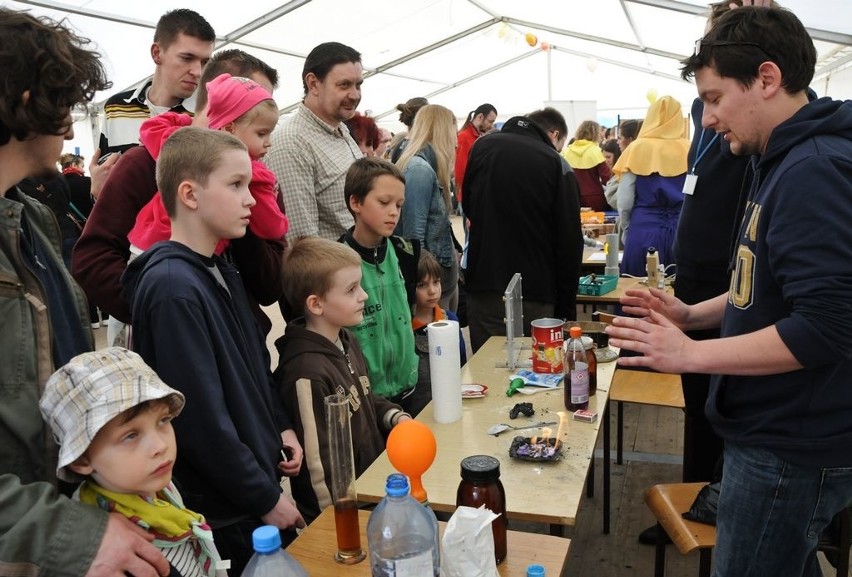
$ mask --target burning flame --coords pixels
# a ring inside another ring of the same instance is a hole
[[[543,444],[547,445],[550,438],[552,432],[551,428],[545,426],[542,430],[543,439],[542,440]]]
[[[561,441],[561,438],[563,427],[567,418],[567,415],[565,411],[559,411],[557,413],[559,417],[559,425],[556,436],[557,443]]]

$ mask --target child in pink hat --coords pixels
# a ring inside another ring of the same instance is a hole
[[[249,189],[257,204],[253,207],[249,229],[259,238],[270,240],[280,239],[287,233],[288,221],[279,204],[279,190],[275,176],[260,160],[271,146],[271,136],[279,117],[278,108],[269,92],[253,80],[224,73],[207,84],[208,104],[206,111],[207,124],[210,129],[229,131],[247,146],[252,162],[252,179]],[[159,192],[138,213],[135,225],[128,235],[132,253],[140,254],[157,242],[170,239],[171,233],[170,222]],[[178,129],[193,123],[193,119],[185,114],[168,112],[144,121],[140,131],[140,141],[156,161],[164,142]],[[224,240],[217,245],[215,253],[220,255],[229,244]]]

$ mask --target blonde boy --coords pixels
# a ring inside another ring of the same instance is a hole
[[[253,172],[246,146],[227,132],[182,127],[165,142],[157,162],[157,183],[171,221],[171,240],[156,244],[130,264],[122,280],[132,305],[134,347],[163,380],[186,395],[187,408],[175,426],[179,449],[175,470],[188,505],[204,514],[210,523],[221,555],[231,560],[232,574],[239,575],[252,554],[251,531],[265,523],[284,529],[305,524],[292,501],[280,491],[280,474],[295,475],[301,466],[302,450],[279,398],[273,394],[268,352],[236,269],[213,252],[219,241],[244,236],[255,201],[247,188]],[[292,530],[281,537],[285,544],[296,537]],[[292,458],[282,459],[282,449],[290,451]]]
[[[295,420],[296,433],[306,449],[305,467],[291,481],[293,494],[305,519],[310,522],[325,507],[332,504],[330,490],[330,463],[336,457],[330,454],[325,423],[324,397],[335,394],[348,397],[349,403],[356,475],[362,474],[385,448],[385,436],[399,421],[411,418],[397,405],[372,393],[364,357],[357,341],[345,326],[357,325],[362,319],[367,295],[361,287],[361,259],[355,251],[347,246],[317,237],[305,237],[296,240],[285,256],[284,267],[285,293],[295,313],[303,316],[288,324],[284,337],[275,342],[281,358],[275,376],[281,397]]]

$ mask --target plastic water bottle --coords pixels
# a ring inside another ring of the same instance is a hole
[[[309,577],[308,574],[295,558],[281,548],[281,540],[278,527],[266,525],[257,528],[252,532],[253,546],[255,553],[249,561],[242,573],[242,577]]]
[[[393,474],[388,477],[386,484],[386,495],[370,515],[367,526],[368,546],[370,553],[372,577],[438,577],[440,573],[440,562],[437,529],[437,520],[432,510],[415,501],[409,494],[409,485],[406,477],[399,474]]]

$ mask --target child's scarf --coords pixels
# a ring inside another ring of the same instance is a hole
[[[113,492],[87,480],[79,488],[79,499],[83,503],[97,506],[106,511],[119,513],[155,536],[153,543],[158,548],[165,549],[179,546],[186,542],[191,542],[200,566],[208,577],[214,577],[219,557],[214,545],[212,532],[202,515],[185,508],[178,492],[172,483],[159,492],[155,498],[149,499],[136,494],[126,494]]]

